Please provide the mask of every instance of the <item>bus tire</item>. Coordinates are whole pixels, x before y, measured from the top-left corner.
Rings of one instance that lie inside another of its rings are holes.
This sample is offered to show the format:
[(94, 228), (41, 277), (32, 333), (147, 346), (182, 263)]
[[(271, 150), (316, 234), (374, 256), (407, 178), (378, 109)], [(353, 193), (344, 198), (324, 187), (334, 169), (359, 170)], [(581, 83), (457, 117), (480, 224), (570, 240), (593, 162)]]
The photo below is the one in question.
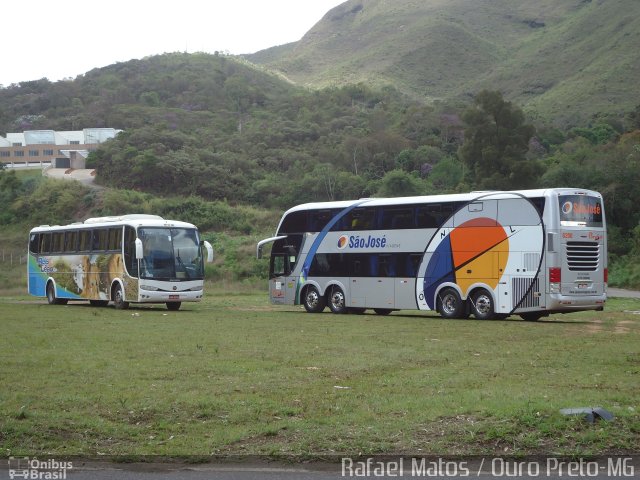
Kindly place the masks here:
[(477, 289), (472, 296), (472, 308), (474, 317), (479, 320), (495, 319), (495, 311), (493, 298), (487, 290), (483, 289)]
[(465, 304), (456, 290), (452, 288), (445, 288), (439, 292), (437, 298), (437, 310), (443, 318), (450, 319), (455, 319), (466, 318), (465, 314), (466, 308)]
[(68, 301), (65, 299), (61, 299), (56, 297), (55, 288), (53, 282), (48, 282), (46, 289), (47, 302), (51, 305), (66, 305)]
[(124, 310), (129, 308), (129, 302), (126, 302), (122, 288), (120, 284), (116, 283), (112, 289), (112, 299), (114, 303), (115, 308), (118, 309)]
[(346, 313), (348, 309), (346, 305), (346, 298), (344, 293), (341, 288), (337, 286), (333, 286), (329, 298), (329, 307), (332, 312), (336, 314), (341, 314)]
[(175, 311), (179, 310), (181, 306), (181, 302), (166, 302), (167, 309), (171, 311)]
[(390, 309), (378, 308), (374, 308), (374, 312), (378, 315), (382, 315), (385, 316), (390, 314), (392, 310)]
[(319, 313), (323, 311), (326, 305), (325, 297), (321, 296), (316, 287), (311, 285), (304, 290), (303, 297), (303, 304), (306, 311), (310, 313)]
[(361, 307), (352, 307), (348, 308), (348, 313), (356, 315), (361, 315), (365, 313), (366, 309)]
[(526, 312), (521, 314), (520, 315), (521, 317), (524, 321), (528, 321), (533, 322), (540, 320), (544, 315), (545, 317), (544, 313), (540, 312)]

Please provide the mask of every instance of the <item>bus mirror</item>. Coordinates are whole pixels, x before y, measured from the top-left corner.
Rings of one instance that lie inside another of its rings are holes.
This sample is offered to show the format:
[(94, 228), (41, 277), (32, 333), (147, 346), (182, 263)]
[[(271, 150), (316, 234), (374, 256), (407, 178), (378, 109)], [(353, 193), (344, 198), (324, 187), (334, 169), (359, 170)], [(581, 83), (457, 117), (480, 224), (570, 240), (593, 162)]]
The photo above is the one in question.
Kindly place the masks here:
[(135, 253), (136, 259), (140, 260), (144, 257), (143, 250), (143, 246), (142, 241), (138, 238), (136, 238), (135, 243)]
[(213, 252), (213, 248), (211, 244), (207, 241), (204, 241), (203, 244), (207, 252), (207, 263), (209, 263), (213, 262), (214, 253)]

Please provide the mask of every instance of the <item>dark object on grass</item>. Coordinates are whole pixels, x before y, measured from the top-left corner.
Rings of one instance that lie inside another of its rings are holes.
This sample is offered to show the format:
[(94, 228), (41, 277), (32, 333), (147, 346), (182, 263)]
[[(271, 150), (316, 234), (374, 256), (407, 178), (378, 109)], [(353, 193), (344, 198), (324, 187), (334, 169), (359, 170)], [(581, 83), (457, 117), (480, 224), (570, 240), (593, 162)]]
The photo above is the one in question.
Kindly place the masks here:
[(564, 415), (583, 415), (588, 422), (593, 424), (596, 420), (601, 419), (606, 421), (610, 421), (614, 419), (614, 415), (610, 412), (606, 410), (601, 407), (582, 407), (580, 408), (575, 408), (561, 409), (560, 412)]

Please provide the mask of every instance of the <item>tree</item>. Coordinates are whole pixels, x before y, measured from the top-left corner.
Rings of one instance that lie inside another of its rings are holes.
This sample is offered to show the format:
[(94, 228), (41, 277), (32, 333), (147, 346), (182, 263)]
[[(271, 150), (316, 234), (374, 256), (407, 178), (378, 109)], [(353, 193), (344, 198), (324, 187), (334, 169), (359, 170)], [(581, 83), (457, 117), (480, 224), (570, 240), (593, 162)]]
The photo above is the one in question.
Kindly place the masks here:
[[(524, 115), (521, 109), (504, 100), (500, 92), (484, 90), (476, 96), (474, 104), (464, 112), (462, 117), (465, 124), (465, 141), (459, 151), (460, 156), (467, 168), (466, 174), (471, 182), (480, 188), (514, 189), (532, 186), (541, 170), (536, 162), (527, 160), (525, 156), (530, 138), (535, 134), (534, 126), (525, 123)], [(529, 166), (524, 164), (530, 162)]]
[(418, 195), (424, 193), (424, 184), (415, 176), (402, 170), (392, 170), (385, 175), (381, 181), (377, 194), (383, 197), (394, 197)]

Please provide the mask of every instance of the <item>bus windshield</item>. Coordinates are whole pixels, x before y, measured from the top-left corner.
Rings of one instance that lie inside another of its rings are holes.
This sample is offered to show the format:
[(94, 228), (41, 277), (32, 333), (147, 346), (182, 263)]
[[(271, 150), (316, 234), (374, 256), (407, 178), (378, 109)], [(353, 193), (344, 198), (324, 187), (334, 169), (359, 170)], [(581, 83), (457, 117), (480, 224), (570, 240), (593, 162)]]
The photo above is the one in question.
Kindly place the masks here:
[(142, 240), (144, 254), (141, 264), (141, 278), (161, 280), (199, 280), (204, 278), (204, 269), (197, 230), (181, 228), (156, 228), (146, 227), (138, 229), (138, 237)]
[(562, 226), (572, 226), (599, 227), (603, 227), (603, 211), (600, 199), (595, 197), (583, 195), (559, 195), (560, 218)]

